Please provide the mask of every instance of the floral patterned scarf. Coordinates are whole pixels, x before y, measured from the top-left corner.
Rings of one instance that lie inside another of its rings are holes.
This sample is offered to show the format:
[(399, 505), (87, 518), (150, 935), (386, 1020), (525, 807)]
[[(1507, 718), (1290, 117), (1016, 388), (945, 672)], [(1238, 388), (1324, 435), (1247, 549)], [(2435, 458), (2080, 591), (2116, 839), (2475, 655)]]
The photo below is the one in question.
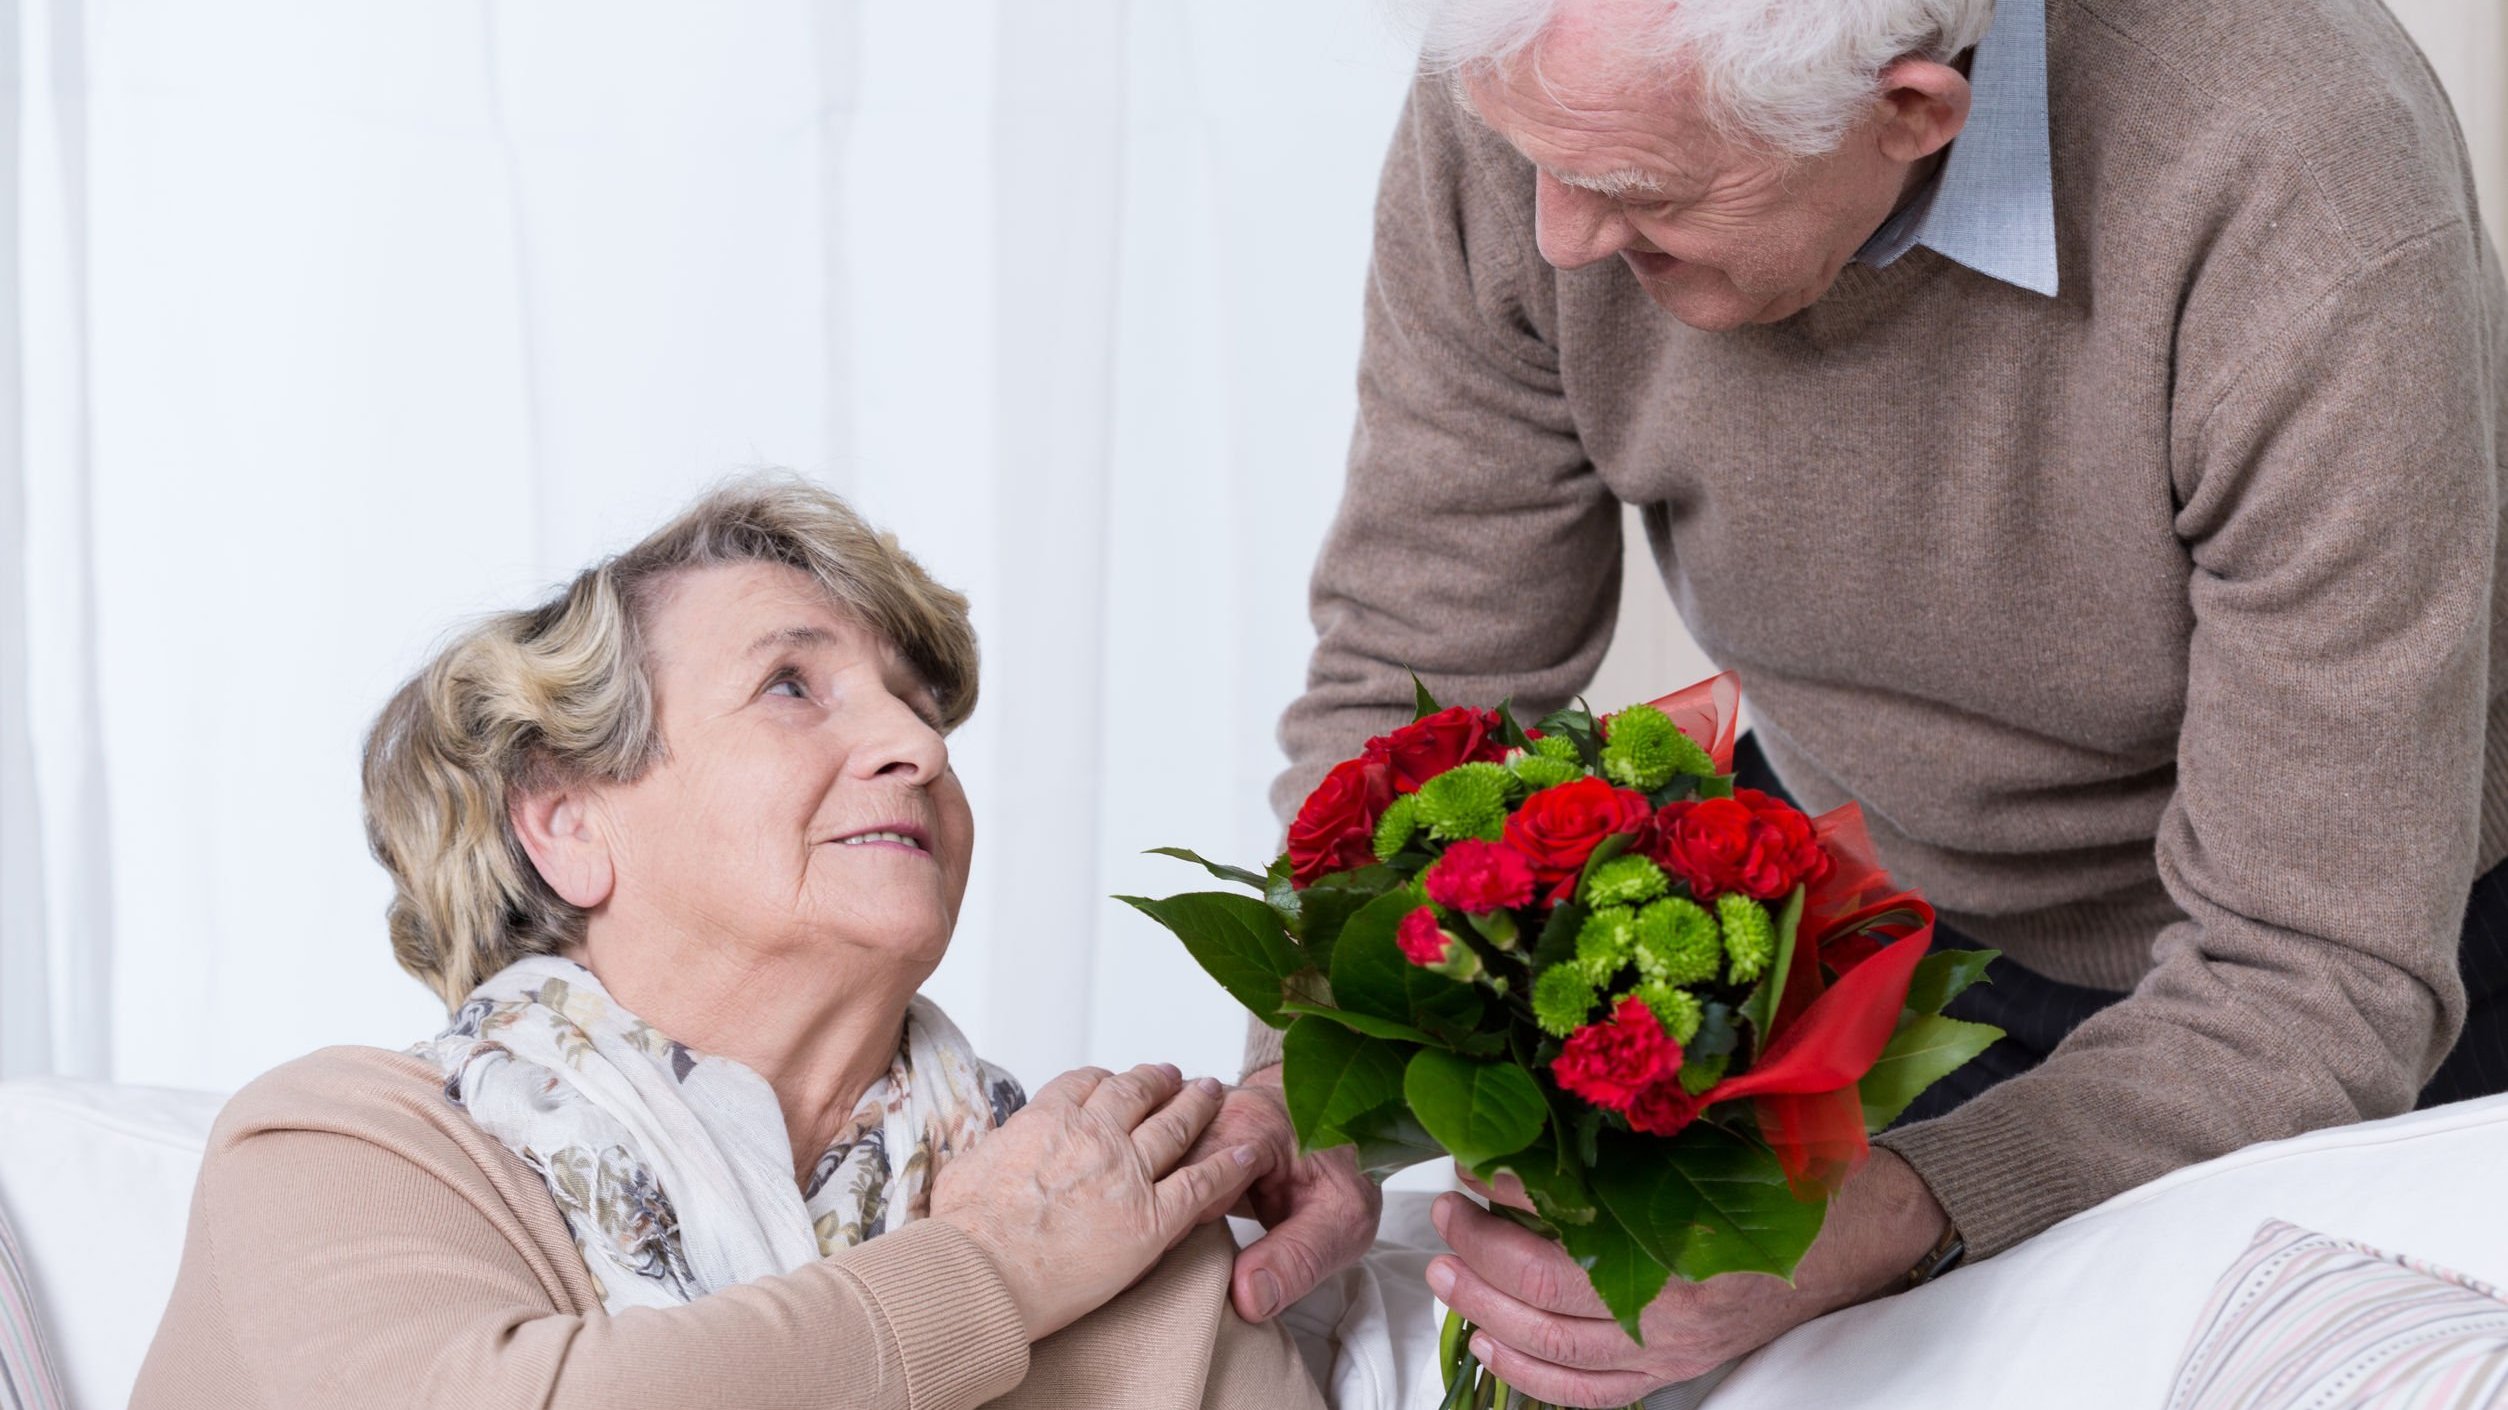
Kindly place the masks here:
[(928, 1214), (931, 1183), (948, 1157), (967, 1148), (1025, 1103), (1016, 1079), (980, 1059), (941, 1010), (918, 996), (908, 1004), (902, 1043), (886, 1075), (867, 1089), (850, 1121), (799, 1186), (793, 1181), (789, 1135), (775, 1093), (761, 1076), (733, 1060), (698, 1053), (656, 1031), (614, 1001), (590, 970), (567, 959), (534, 956), (511, 965), (475, 988), (444, 1033), (409, 1050), (441, 1068), (447, 1097), (544, 1178), (608, 1311), (683, 1303), (729, 1286), (792, 1270)]

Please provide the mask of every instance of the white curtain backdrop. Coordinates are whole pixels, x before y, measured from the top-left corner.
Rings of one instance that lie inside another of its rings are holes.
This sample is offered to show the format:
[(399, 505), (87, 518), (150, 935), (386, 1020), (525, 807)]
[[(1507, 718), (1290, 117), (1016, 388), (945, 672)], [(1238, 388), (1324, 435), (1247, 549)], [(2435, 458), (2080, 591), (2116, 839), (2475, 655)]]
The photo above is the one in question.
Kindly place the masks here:
[[(1344, 0), (717, 0), (480, 0), (0, 0), (1, 148), (14, 194), (0, 248), (19, 276), (0, 296), (0, 1076), (49, 1071), (217, 1089), (327, 1042), (397, 1045), (434, 1029), (441, 1010), (391, 963), (380, 923), (387, 890), (358, 829), (355, 751), (374, 708), (459, 620), (525, 599), (637, 535), (725, 470), (784, 464), (833, 484), (973, 599), (987, 655), (983, 708), (954, 746), (980, 819), (976, 877), (957, 942), (931, 989), (991, 1054), (1035, 1081), (1084, 1060), (1233, 1071), (1240, 1020), (1167, 935), (1107, 896), (1195, 887), (1197, 873), (1140, 851), (1169, 842), (1259, 864), (1277, 839), (1265, 802), (1276, 715), (1303, 679), (1305, 575), (1341, 480), (1374, 177), (1409, 66), (1376, 6)], [(2458, 98), (2495, 190), (2508, 192), (2508, 46), (2496, 0), (2416, 0), (2406, 10)], [(1705, 670), (1642, 576), (1596, 699), (1634, 698)]]

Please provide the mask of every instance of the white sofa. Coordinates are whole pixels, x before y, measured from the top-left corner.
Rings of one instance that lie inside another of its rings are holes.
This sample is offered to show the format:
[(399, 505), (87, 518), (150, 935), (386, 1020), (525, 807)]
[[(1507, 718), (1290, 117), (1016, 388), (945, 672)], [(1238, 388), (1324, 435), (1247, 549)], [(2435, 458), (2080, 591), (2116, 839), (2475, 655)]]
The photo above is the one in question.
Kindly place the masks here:
[[(2159, 1180), (2068, 1221), (2025, 1246), (1910, 1294), (1813, 1322), (1743, 1363), (1706, 1400), (1706, 1410), (1779, 1410), (1811, 1402), (1935, 1410), (1972, 1406), (2060, 1410), (2163, 1405), (2180, 1354), (2206, 1296), (2267, 1216), (2425, 1258), (2508, 1287), (2508, 1096), (2258, 1146)], [(23, 1242), (38, 1305), (77, 1410), (124, 1405), (175, 1274), (194, 1171), (220, 1098), (210, 1094), (40, 1079), (0, 1084), (0, 1204)], [(1425, 1305), (1405, 1299), (1394, 1318), (1410, 1337), (1434, 1337)], [(1394, 1379), (1423, 1399), (1417, 1345), (1386, 1349), (1406, 1370)], [(1387, 1276), (1419, 1262), (1388, 1251)], [(1420, 1210), (1404, 1208), (1399, 1224), (1416, 1227)]]
[(175, 1278), (194, 1179), (206, 1136), (223, 1099), (219, 1094), (52, 1079), (0, 1082), (0, 1208), (19, 1238), (42, 1326), (74, 1410), (124, 1406)]

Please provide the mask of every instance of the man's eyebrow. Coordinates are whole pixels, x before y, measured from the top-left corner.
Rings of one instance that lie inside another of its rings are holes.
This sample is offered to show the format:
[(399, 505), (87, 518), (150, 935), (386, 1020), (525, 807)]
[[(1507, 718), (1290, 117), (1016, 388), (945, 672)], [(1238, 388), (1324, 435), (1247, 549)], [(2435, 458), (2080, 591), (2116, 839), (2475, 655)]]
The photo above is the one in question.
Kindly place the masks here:
[(1548, 172), (1552, 179), (1563, 185), (1595, 192), (1615, 200), (1626, 199), (1632, 196), (1662, 196), (1666, 188), (1660, 177), (1635, 168), (1624, 168), (1592, 176), (1556, 171)]
[(750, 644), (743, 655), (753, 657), (780, 650), (833, 646), (837, 640), (833, 635), (821, 628), (795, 625), (782, 628), (764, 634)]

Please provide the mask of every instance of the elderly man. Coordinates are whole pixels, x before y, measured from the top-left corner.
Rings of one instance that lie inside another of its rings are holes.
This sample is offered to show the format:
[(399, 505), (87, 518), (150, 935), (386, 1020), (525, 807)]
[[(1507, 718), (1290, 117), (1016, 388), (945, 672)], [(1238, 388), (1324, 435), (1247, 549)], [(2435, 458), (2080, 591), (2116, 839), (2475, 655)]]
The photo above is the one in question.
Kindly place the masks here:
[[(1452, 1196), (1432, 1285), (1484, 1329), (1482, 1355), (1525, 1393), (1568, 1404), (1618, 1404), (1761, 1344), (1807, 1318), (1999, 1252), (2109, 1195), (2235, 1147), (2507, 1086), (2508, 719), (2494, 667), (2508, 305), (2445, 97), (2377, 0), (1449, 0), (1384, 169), (1347, 496), (1315, 572), (1310, 686), (1284, 720), (1283, 810), (1364, 737), (1404, 718), (1413, 666), (1446, 698), (1554, 703), (1587, 683), (1613, 632), (1621, 502), (1641, 505), (1657, 568), (1699, 643), (1746, 679), (1757, 722), (1746, 768), (1816, 810), (1858, 800), (1892, 871), (1941, 907), (1945, 942), (2002, 948), (1996, 983), (1962, 1002), (2012, 1033), (1959, 1089), (1889, 1135), (1841, 1194), (1795, 1286), (1749, 1276), (1671, 1288), (1648, 1313), (1642, 1350), (1610, 1324), (1560, 1251)], [(1366, 1240), (1374, 1205), (1331, 1152), (1287, 1167), (1256, 1192), (1274, 1232), (1239, 1257), (1239, 1309), (1264, 1316)]]

